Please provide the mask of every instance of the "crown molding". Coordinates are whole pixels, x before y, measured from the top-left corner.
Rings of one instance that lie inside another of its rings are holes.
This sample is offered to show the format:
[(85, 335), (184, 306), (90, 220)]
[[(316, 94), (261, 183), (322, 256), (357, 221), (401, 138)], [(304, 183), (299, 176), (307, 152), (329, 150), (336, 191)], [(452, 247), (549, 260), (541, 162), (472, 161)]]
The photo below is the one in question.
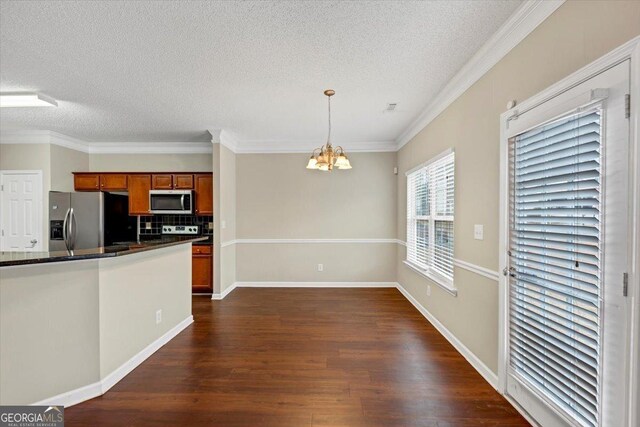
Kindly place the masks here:
[[(280, 141), (270, 140), (248, 140), (246, 141), (238, 141), (234, 152), (238, 154), (269, 153), (305, 153), (310, 154), (313, 150), (321, 146), (326, 142), (316, 141), (308, 141), (284, 140)], [(347, 153), (360, 152), (393, 152), (397, 151), (396, 141), (373, 141), (371, 142), (342, 142), (332, 144), (335, 146), (343, 146)]]
[(211, 144), (207, 142), (88, 142), (55, 132), (43, 130), (20, 130), (0, 133), (0, 144), (51, 144), (86, 153), (93, 154), (192, 154), (211, 153), (212, 149)]
[(396, 140), (396, 149), (398, 150), (406, 144), (494, 66), (557, 9), (563, 4), (565, 0), (528, 0), (521, 5), (498, 30), (478, 51), (446, 85), (421, 113)]

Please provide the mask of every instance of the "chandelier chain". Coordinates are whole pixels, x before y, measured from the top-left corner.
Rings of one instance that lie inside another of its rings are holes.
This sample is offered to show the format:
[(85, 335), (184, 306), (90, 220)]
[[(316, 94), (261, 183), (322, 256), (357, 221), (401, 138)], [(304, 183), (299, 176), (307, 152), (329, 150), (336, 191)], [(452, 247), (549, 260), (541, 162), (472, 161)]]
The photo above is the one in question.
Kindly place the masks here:
[(329, 144), (330, 146), (331, 130), (331, 98), (329, 95), (328, 100), (328, 135), (327, 144)]

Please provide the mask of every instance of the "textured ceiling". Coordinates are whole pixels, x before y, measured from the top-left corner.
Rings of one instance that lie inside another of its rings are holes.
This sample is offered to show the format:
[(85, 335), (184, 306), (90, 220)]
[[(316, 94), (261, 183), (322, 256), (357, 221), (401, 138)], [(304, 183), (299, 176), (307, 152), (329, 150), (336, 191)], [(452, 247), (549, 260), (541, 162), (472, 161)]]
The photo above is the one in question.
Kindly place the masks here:
[[(0, 1), (0, 91), (39, 91), (58, 100), (59, 108), (0, 109), (0, 126), (4, 129), (17, 127), (52, 130), (88, 141), (196, 141), (206, 138), (206, 129), (225, 129), (239, 141), (321, 141), (326, 138), (326, 100), (322, 90), (332, 87), (337, 92), (333, 100), (333, 139), (337, 142), (394, 141), (439, 91), (519, 5), (520, 1), (273, 2), (145, 1), (14, 2)], [(382, 113), (388, 102), (399, 103), (395, 113)]]

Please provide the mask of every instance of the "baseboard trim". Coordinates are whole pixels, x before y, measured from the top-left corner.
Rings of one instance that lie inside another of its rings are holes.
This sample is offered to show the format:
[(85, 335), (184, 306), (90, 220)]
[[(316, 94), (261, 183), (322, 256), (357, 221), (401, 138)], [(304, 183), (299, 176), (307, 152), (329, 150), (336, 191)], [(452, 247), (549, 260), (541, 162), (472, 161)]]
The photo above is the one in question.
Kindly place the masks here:
[(233, 284), (228, 287), (223, 291), (220, 293), (213, 293), (212, 296), (211, 300), (221, 300), (223, 299), (237, 287), (237, 282), (234, 282)]
[(260, 281), (258, 282), (235, 282), (233, 286), (234, 288), (239, 287), (264, 287), (297, 288), (395, 288), (398, 284), (395, 282), (276, 282)]
[(401, 284), (397, 283), (397, 288), (404, 296), (454, 347), (480, 374), (494, 389), (498, 390), (498, 376), (490, 369), (469, 349), (434, 316), (407, 291)]
[(105, 393), (116, 384), (159, 349), (181, 332), (193, 322), (193, 316), (190, 315), (146, 347), (100, 381), (42, 400), (33, 404), (42, 406), (61, 405), (68, 407), (99, 396)]

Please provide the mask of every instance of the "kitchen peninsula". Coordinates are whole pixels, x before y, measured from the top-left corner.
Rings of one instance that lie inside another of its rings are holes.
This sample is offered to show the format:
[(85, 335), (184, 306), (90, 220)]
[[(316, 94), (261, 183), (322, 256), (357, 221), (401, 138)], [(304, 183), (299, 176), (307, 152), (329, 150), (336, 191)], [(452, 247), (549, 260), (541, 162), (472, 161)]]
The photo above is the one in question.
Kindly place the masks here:
[(0, 252), (0, 405), (25, 404), (61, 404), (68, 406), (103, 394), (160, 347), (193, 322), (191, 311), (191, 296), (192, 244), (207, 237), (181, 237), (136, 244), (87, 249), (71, 252)]

